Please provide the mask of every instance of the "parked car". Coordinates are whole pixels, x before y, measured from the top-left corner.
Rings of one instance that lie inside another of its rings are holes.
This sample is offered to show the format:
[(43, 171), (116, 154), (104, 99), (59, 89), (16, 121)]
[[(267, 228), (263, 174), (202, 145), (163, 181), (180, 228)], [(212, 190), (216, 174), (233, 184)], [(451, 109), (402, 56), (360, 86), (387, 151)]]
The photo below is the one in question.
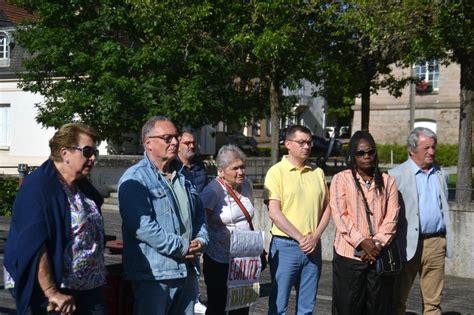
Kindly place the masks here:
[(311, 156), (323, 157), (337, 156), (342, 154), (342, 143), (334, 138), (327, 139), (314, 135), (312, 137), (313, 142), (313, 146), (311, 150)]
[(337, 131), (336, 127), (332, 126), (327, 126), (325, 129), (326, 134), (326, 138), (338, 137), (338, 129)]
[[(328, 156), (337, 156), (342, 154), (342, 143), (334, 138), (327, 139), (316, 135), (312, 135), (313, 145), (311, 151), (311, 156), (326, 157), (328, 150), (331, 149), (331, 151)], [(285, 139), (286, 133), (286, 129), (280, 129), (280, 144), (283, 144)], [(331, 148), (331, 141), (333, 141), (333, 144)]]
[(250, 156), (258, 154), (257, 145), (257, 141), (252, 137), (245, 136), (243, 133), (239, 132), (225, 133), (227, 132), (216, 132), (216, 155), (219, 150), (223, 145), (231, 143), (237, 145), (246, 155)]
[(348, 126), (341, 126), (339, 130), (339, 137), (342, 138), (349, 138), (350, 136), (350, 127)]

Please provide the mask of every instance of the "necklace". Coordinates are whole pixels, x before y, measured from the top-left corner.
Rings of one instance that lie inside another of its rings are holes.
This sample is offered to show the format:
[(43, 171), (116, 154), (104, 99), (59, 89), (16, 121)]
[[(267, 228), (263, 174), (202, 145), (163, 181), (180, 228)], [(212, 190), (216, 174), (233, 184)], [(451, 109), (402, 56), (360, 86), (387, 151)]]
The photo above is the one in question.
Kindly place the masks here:
[(364, 180), (366, 188), (369, 189), (371, 185), (372, 179), (367, 179), (369, 180)]

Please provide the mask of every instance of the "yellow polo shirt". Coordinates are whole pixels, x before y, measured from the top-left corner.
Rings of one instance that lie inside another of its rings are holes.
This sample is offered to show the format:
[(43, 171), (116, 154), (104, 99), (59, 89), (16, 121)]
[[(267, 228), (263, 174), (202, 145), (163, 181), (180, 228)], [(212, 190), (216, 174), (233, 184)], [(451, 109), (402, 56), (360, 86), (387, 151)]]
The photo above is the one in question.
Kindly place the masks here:
[[(315, 165), (307, 164), (303, 169), (299, 170), (293, 165), (289, 161), (285, 155), (281, 161), (270, 168), (266, 174), (265, 181), (264, 197), (266, 201), (271, 199), (280, 201), (281, 205), (281, 210), (285, 217), (304, 235), (315, 231), (320, 221), (323, 205), (327, 192), (327, 187), (323, 170)], [(289, 236), (273, 225), (271, 231), (273, 235), (284, 236)]]

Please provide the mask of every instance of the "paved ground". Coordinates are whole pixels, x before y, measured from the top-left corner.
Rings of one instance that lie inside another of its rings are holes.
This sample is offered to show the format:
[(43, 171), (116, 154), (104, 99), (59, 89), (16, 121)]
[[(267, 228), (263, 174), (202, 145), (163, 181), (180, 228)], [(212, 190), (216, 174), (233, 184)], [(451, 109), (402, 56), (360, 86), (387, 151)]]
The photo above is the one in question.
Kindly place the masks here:
[[(443, 315), (474, 314), (474, 279), (461, 278), (455, 277), (447, 277), (443, 295)], [(332, 269), (331, 263), (326, 260), (323, 264), (323, 269), (319, 287), (317, 307), (314, 314), (331, 314)], [(251, 314), (266, 314), (267, 310), (268, 296), (270, 288), (270, 278), (268, 269), (263, 272), (261, 280), (261, 290), (260, 297), (257, 303), (251, 311)], [(117, 211), (104, 211), (104, 217), (106, 224), (106, 234), (115, 236), (121, 239), (120, 226), (120, 219)], [(409, 297), (407, 314), (421, 314), (421, 302), (418, 284), (416, 282)], [(0, 314), (16, 314), (14, 303), (8, 292), (4, 290), (2, 285), (0, 292)], [(8, 227), (8, 219), (0, 217), (0, 264), (3, 260), (3, 247)], [(120, 263), (121, 259), (121, 255), (116, 255), (106, 254), (106, 260), (109, 265)], [(295, 292), (293, 291), (290, 298), (290, 314), (294, 313)], [(202, 278), (200, 284), (204, 302), (206, 299), (205, 286)], [(0, 272), (0, 280), (2, 284), (3, 276)]]

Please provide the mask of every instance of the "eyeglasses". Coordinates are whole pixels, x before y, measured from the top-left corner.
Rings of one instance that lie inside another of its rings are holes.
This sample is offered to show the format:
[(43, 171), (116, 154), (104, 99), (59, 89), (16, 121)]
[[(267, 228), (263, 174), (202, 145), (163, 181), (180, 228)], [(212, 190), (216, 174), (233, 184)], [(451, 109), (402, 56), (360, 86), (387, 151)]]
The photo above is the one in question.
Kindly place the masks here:
[(194, 146), (196, 145), (195, 141), (185, 141), (181, 142), (181, 143), (187, 146), (193, 145)]
[(174, 138), (178, 143), (180, 140), (180, 136), (176, 135), (156, 135), (154, 136), (149, 136), (147, 137), (151, 139), (156, 138), (158, 138), (162, 140), (167, 144), (170, 144)]
[(286, 139), (289, 141), (295, 142), (302, 148), (303, 148), (305, 144), (309, 146), (310, 147), (314, 146), (313, 145), (313, 140), (307, 140), (309, 141), (301, 140), (294, 140)]
[(367, 151), (361, 150), (357, 151), (354, 153), (356, 157), (364, 157), (366, 153), (369, 157), (375, 156), (374, 155), (376, 154), (376, 150), (374, 149), (370, 149)]
[(97, 157), (99, 156), (99, 150), (96, 148), (89, 146), (88, 146), (81, 147), (68, 147), (68, 148), (77, 150), (81, 151), (83, 156), (87, 158), (91, 158), (93, 154), (94, 155)]

